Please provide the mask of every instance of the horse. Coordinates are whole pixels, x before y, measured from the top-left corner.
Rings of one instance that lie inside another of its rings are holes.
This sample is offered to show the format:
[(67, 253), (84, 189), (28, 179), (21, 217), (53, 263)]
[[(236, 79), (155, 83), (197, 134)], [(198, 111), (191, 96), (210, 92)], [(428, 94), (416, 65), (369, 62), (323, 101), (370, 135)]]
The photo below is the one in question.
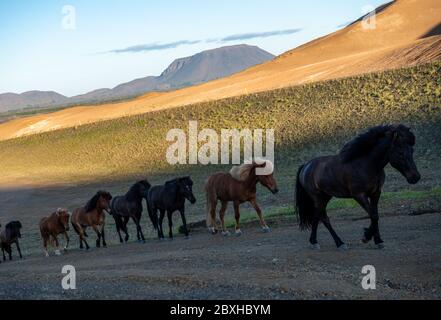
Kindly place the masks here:
[(2, 249), (3, 257), (4, 262), (6, 260), (5, 251), (9, 254), (9, 260), (12, 260), (12, 244), (15, 243), (21, 260), (22, 259), (22, 255), (18, 239), (21, 238), (21, 233), (20, 229), (22, 228), (22, 224), (18, 221), (12, 221), (5, 225), (5, 229), (0, 234), (0, 244)]
[[(125, 238), (125, 242), (127, 242), (129, 238), (127, 228), (127, 224), (130, 217), (133, 219), (137, 229), (137, 235), (138, 241), (146, 242), (140, 224), (143, 209), (142, 200), (145, 199), (147, 200), (148, 192), (151, 186), (147, 180), (142, 180), (133, 185), (127, 193), (123, 196), (118, 196), (113, 198), (110, 205), (110, 213), (114, 218), (118, 235), (121, 243), (123, 243), (123, 240), (121, 236), (120, 230), (124, 231), (126, 235)], [(151, 215), (150, 217), (156, 230), (157, 222)]]
[(408, 127), (401, 125), (383, 125), (374, 127), (356, 137), (345, 145), (337, 155), (316, 158), (303, 165), (298, 169), (296, 187), (296, 211), (300, 219), (299, 224), (301, 230), (311, 229), (310, 242), (313, 249), (320, 249), (317, 239), (317, 231), (319, 223), (322, 222), (328, 230), (333, 238), (337, 247), (346, 251), (347, 246), (339, 237), (333, 228), (327, 215), (326, 208), (332, 197), (343, 198), (353, 198), (370, 216), (370, 227), (364, 229), (363, 243), (367, 243), (374, 239), (375, 245), (380, 249), (384, 247), (384, 241), (380, 238), (378, 204), (385, 179), (385, 173), (384, 169), (389, 163), (404, 176), (409, 184), (416, 184), (421, 178), (413, 159), (413, 148), (415, 144), (415, 136)]
[(196, 201), (192, 190), (193, 182), (190, 177), (183, 177), (168, 181), (164, 184), (166, 185), (152, 187), (149, 191), (147, 204), (150, 217), (157, 217), (158, 210), (160, 211), (159, 224), (156, 228), (158, 232), (158, 239), (164, 239), (162, 224), (166, 212), (169, 224), (169, 238), (173, 240), (172, 223), (172, 215), (175, 211), (179, 211), (183, 224), (183, 230), (186, 237), (188, 238), (189, 234), (187, 227), (185, 213), (185, 200), (187, 199), (193, 205)]
[[(206, 181), (205, 187), (207, 206), (207, 217), (206, 221), (208, 230), (212, 234), (218, 233), (215, 227), (216, 221), (216, 208), (219, 199), (222, 205), (219, 214), (221, 225), (222, 235), (229, 236), (230, 232), (226, 230), (224, 219), (228, 204), (231, 200), (234, 204), (235, 217), (236, 223), (235, 232), (238, 236), (242, 234), (240, 226), (240, 205), (245, 202), (250, 202), (253, 207), (256, 211), (259, 218), (261, 227), (264, 232), (271, 232), (264, 219), (262, 212), (256, 200), (257, 184), (259, 183), (268, 189), (274, 194), (278, 193), (277, 183), (273, 175), (274, 167), (272, 162), (267, 160), (256, 159), (250, 163), (246, 163), (239, 166), (234, 166), (229, 173), (223, 172), (219, 172), (212, 175)], [(261, 174), (255, 174), (258, 169), (266, 171)]]
[[(110, 193), (106, 191), (99, 191), (87, 202), (86, 206), (75, 209), (71, 217), (71, 223), (75, 232), (79, 235), (80, 241), (80, 249), (83, 249), (83, 241), (86, 247), (86, 251), (90, 248), (86, 240), (87, 235), (85, 231), (88, 226), (92, 227), (97, 234), (96, 247), (99, 248), (101, 244), (101, 238), (103, 247), (107, 247), (104, 234), (105, 218), (104, 210), (108, 212), (110, 205), (110, 201), (112, 197)], [(102, 227), (100, 231), (98, 227)]]
[(48, 248), (47, 250), (48, 243), (51, 243), (51, 237), (54, 242), (56, 250), (55, 251), (55, 255), (61, 255), (59, 248), (59, 244), (57, 236), (63, 234), (65, 238), (66, 242), (64, 249), (66, 252), (69, 244), (69, 237), (67, 233), (69, 230), (69, 224), (70, 214), (67, 209), (58, 208), (55, 212), (48, 216), (41, 219), (39, 225), (41, 235), (43, 240), (43, 244), (44, 250), (46, 257), (49, 257)]

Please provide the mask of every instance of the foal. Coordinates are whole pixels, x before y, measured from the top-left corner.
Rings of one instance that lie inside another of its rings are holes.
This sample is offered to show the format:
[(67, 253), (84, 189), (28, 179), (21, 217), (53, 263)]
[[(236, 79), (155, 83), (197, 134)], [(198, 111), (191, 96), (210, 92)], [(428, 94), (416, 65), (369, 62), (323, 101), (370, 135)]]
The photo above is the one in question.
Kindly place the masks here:
[[(110, 193), (106, 191), (98, 191), (93, 198), (89, 200), (85, 207), (78, 208), (74, 210), (71, 219), (71, 223), (75, 231), (79, 235), (80, 241), (80, 249), (83, 249), (83, 241), (87, 250), (90, 248), (86, 240), (87, 235), (85, 231), (88, 226), (93, 228), (97, 235), (96, 246), (100, 247), (102, 241), (103, 246), (106, 247), (105, 236), (104, 238), (105, 217), (104, 210), (108, 211), (110, 206), (110, 201), (112, 197)], [(101, 229), (97, 228), (101, 226)]]
[(18, 239), (21, 238), (21, 234), (20, 229), (23, 227), (19, 221), (12, 221), (5, 225), (5, 230), (0, 233), (0, 243), (2, 250), (3, 256), (3, 260), (6, 261), (5, 250), (9, 256), (9, 260), (12, 260), (12, 249), (11, 245), (15, 242), (20, 258), (22, 258), (22, 255)]
[(48, 248), (47, 250), (48, 243), (51, 243), (51, 236), (56, 248), (55, 253), (57, 255), (61, 255), (59, 248), (59, 244), (57, 236), (60, 234), (64, 235), (66, 242), (64, 249), (66, 251), (68, 247), (69, 243), (69, 237), (67, 233), (69, 230), (69, 223), (70, 213), (65, 209), (60, 208), (49, 216), (42, 218), (39, 223), (40, 231), (43, 241), (44, 250), (46, 257), (49, 257)]
[[(225, 227), (224, 217), (229, 201), (234, 202), (234, 207), (236, 223), (236, 235), (241, 235), (240, 222), (240, 214), (239, 205), (245, 202), (250, 202), (256, 211), (259, 217), (261, 226), (264, 232), (269, 232), (270, 230), (263, 217), (262, 212), (256, 200), (256, 187), (259, 182), (274, 194), (278, 192), (277, 184), (273, 174), (273, 164), (267, 160), (259, 160), (257, 159), (250, 164), (245, 164), (233, 167), (228, 174), (223, 172), (214, 174), (208, 178), (205, 187), (207, 202), (207, 227), (212, 234), (216, 234), (217, 230), (215, 229), (216, 217), (216, 206), (219, 199), (222, 204), (219, 214), (221, 222), (222, 234), (227, 237), (230, 234)], [(262, 170), (262, 174), (256, 174), (257, 169)]]

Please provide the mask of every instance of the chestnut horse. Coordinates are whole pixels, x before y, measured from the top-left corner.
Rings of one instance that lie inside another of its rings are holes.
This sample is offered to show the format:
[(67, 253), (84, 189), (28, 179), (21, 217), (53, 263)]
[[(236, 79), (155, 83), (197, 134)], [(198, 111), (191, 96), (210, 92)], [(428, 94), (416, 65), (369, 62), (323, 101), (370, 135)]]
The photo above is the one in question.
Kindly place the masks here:
[[(100, 247), (102, 241), (103, 246), (106, 247), (105, 236), (104, 238), (105, 217), (104, 210), (108, 212), (110, 205), (110, 201), (112, 197), (110, 193), (106, 191), (98, 191), (93, 198), (89, 200), (85, 207), (78, 208), (74, 210), (71, 218), (71, 222), (75, 232), (79, 235), (80, 241), (80, 249), (83, 249), (83, 241), (87, 250), (90, 248), (86, 240), (87, 235), (85, 231), (88, 226), (93, 228), (97, 235), (96, 246)], [(101, 226), (101, 229), (97, 228)]]
[(313, 249), (319, 249), (320, 247), (317, 241), (317, 231), (320, 221), (327, 228), (334, 240), (337, 247), (341, 249), (347, 249), (347, 247), (334, 230), (326, 213), (326, 207), (332, 197), (343, 198), (351, 198), (357, 201), (362, 208), (368, 213), (371, 221), (370, 227), (365, 230), (362, 242), (367, 243), (373, 239), (378, 248), (383, 248), (383, 241), (380, 236), (379, 225), (378, 204), (385, 179), (384, 169), (389, 163), (403, 175), (410, 184), (416, 184), (421, 178), (413, 159), (413, 147), (415, 143), (415, 136), (405, 125), (389, 125), (375, 127), (360, 135), (345, 145), (338, 155), (316, 158), (301, 166), (298, 171), (296, 189), (296, 210), (300, 218), (300, 229), (311, 229), (310, 242)]
[(68, 247), (69, 243), (69, 237), (67, 233), (69, 230), (69, 224), (70, 214), (67, 209), (62, 209), (60, 208), (49, 216), (42, 218), (39, 223), (40, 231), (43, 241), (44, 250), (46, 257), (49, 257), (48, 249), (47, 248), (49, 243), (53, 241), (56, 249), (55, 252), (56, 255), (61, 255), (59, 248), (59, 244), (57, 236), (63, 234), (65, 238), (66, 242), (64, 249), (66, 251)]
[[(215, 227), (216, 221), (216, 206), (219, 199), (222, 205), (219, 214), (221, 225), (222, 235), (227, 236), (230, 234), (225, 227), (224, 217), (228, 206), (228, 202), (232, 201), (234, 205), (236, 224), (236, 235), (241, 235), (240, 222), (240, 214), (239, 205), (245, 202), (250, 202), (256, 211), (259, 218), (261, 226), (264, 232), (269, 232), (270, 230), (263, 217), (262, 212), (256, 200), (256, 187), (259, 182), (274, 194), (278, 192), (277, 184), (273, 174), (273, 164), (267, 160), (260, 160), (256, 159), (251, 163), (233, 167), (229, 173), (221, 172), (211, 175), (208, 179), (205, 185), (205, 189), (207, 201), (207, 227), (212, 234), (218, 233)], [(255, 171), (259, 169), (263, 172), (260, 173)]]

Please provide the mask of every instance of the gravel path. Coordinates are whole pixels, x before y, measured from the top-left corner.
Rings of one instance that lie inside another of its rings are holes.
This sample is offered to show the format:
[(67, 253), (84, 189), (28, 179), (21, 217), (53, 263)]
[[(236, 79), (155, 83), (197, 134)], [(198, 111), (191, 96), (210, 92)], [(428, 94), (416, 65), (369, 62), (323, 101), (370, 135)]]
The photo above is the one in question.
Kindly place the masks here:
[[(321, 225), (319, 231), (320, 251), (312, 251), (307, 244), (308, 234), (300, 232), (293, 222), (275, 227), (272, 233), (264, 234), (254, 225), (247, 225), (243, 228), (244, 234), (240, 237), (212, 236), (204, 232), (195, 233), (187, 240), (181, 237), (164, 241), (150, 240), (145, 244), (132, 243), (93, 250), (86, 252), (74, 248), (61, 257), (53, 256), (49, 258), (35, 256), (0, 264), (0, 299), (204, 299), (414, 299), (441, 298), (441, 215), (437, 213), (418, 216), (405, 216), (383, 217), (380, 222), (386, 246), (384, 250), (376, 250), (373, 244), (364, 245), (359, 241), (362, 229), (369, 221), (340, 220), (334, 223), (336, 229), (349, 246), (349, 251), (341, 252), (335, 248), (327, 231)], [(61, 288), (62, 265), (74, 265), (77, 275), (77, 289), (66, 291)], [(361, 288), (362, 268), (366, 265), (374, 265), (377, 275), (377, 289), (366, 291)], [(78, 245), (75, 238), (73, 245)]]

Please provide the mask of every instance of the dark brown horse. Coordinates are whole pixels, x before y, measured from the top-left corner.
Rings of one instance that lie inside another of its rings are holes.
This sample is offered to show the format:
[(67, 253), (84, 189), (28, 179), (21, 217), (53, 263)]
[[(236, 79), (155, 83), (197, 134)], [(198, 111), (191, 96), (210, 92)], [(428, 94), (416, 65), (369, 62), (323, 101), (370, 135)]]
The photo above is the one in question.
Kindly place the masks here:
[[(261, 210), (256, 200), (256, 187), (259, 182), (274, 194), (278, 192), (277, 184), (273, 174), (273, 165), (269, 160), (264, 161), (258, 160), (251, 163), (233, 167), (229, 173), (222, 172), (214, 174), (208, 178), (205, 186), (205, 190), (207, 199), (207, 227), (212, 234), (218, 233), (215, 227), (216, 221), (216, 206), (219, 199), (222, 205), (219, 213), (221, 224), (222, 235), (227, 236), (230, 234), (225, 227), (224, 217), (227, 209), (228, 202), (232, 201), (234, 205), (236, 224), (236, 236), (242, 233), (240, 227), (240, 214), (239, 205), (245, 202), (250, 202), (256, 211), (259, 217), (261, 226), (265, 232), (269, 232), (270, 230), (265, 221)], [(270, 174), (256, 174), (256, 170), (266, 168)]]
[(69, 237), (67, 233), (69, 230), (69, 224), (70, 214), (67, 209), (62, 209), (60, 208), (49, 216), (42, 218), (39, 223), (40, 231), (43, 241), (44, 251), (47, 258), (49, 255), (47, 247), (48, 243), (52, 243), (52, 240), (56, 248), (55, 253), (57, 255), (61, 255), (59, 248), (58, 235), (63, 234), (65, 238), (66, 242), (64, 249), (66, 251), (68, 247), (69, 243)]
[(17, 250), (21, 260), (22, 256), (21, 250), (18, 239), (21, 238), (21, 232), (22, 224), (18, 221), (12, 221), (5, 225), (5, 230), (0, 233), (0, 245), (2, 249), (3, 256), (3, 260), (6, 260), (5, 251), (7, 252), (10, 260), (12, 260), (12, 244), (16, 243)]
[(97, 235), (96, 246), (100, 248), (101, 240), (104, 247), (106, 247), (106, 243), (104, 234), (105, 218), (104, 210), (108, 212), (110, 205), (110, 201), (112, 197), (110, 193), (105, 191), (98, 191), (93, 198), (89, 200), (85, 207), (78, 208), (74, 210), (71, 218), (71, 222), (75, 232), (79, 235), (80, 241), (80, 249), (83, 249), (83, 241), (87, 250), (90, 248), (85, 238), (87, 237), (86, 230), (89, 226), (93, 228)]
[(312, 160), (299, 168), (297, 176), (296, 191), (296, 210), (299, 216), (301, 229), (311, 229), (310, 243), (315, 250), (320, 248), (317, 241), (317, 231), (319, 223), (322, 222), (331, 234), (338, 248), (347, 249), (347, 247), (338, 236), (332, 227), (326, 212), (327, 205), (332, 197), (343, 198), (354, 198), (370, 216), (371, 223), (369, 228), (365, 229), (363, 242), (367, 243), (373, 238), (375, 243), (379, 248), (383, 248), (383, 241), (380, 236), (379, 225), (378, 204), (385, 179), (384, 167), (389, 163), (405, 177), (410, 184), (416, 184), (421, 178), (413, 159), (413, 147), (415, 143), (415, 135), (404, 125), (375, 126), (365, 133), (360, 135), (345, 145), (338, 155), (317, 158)]

